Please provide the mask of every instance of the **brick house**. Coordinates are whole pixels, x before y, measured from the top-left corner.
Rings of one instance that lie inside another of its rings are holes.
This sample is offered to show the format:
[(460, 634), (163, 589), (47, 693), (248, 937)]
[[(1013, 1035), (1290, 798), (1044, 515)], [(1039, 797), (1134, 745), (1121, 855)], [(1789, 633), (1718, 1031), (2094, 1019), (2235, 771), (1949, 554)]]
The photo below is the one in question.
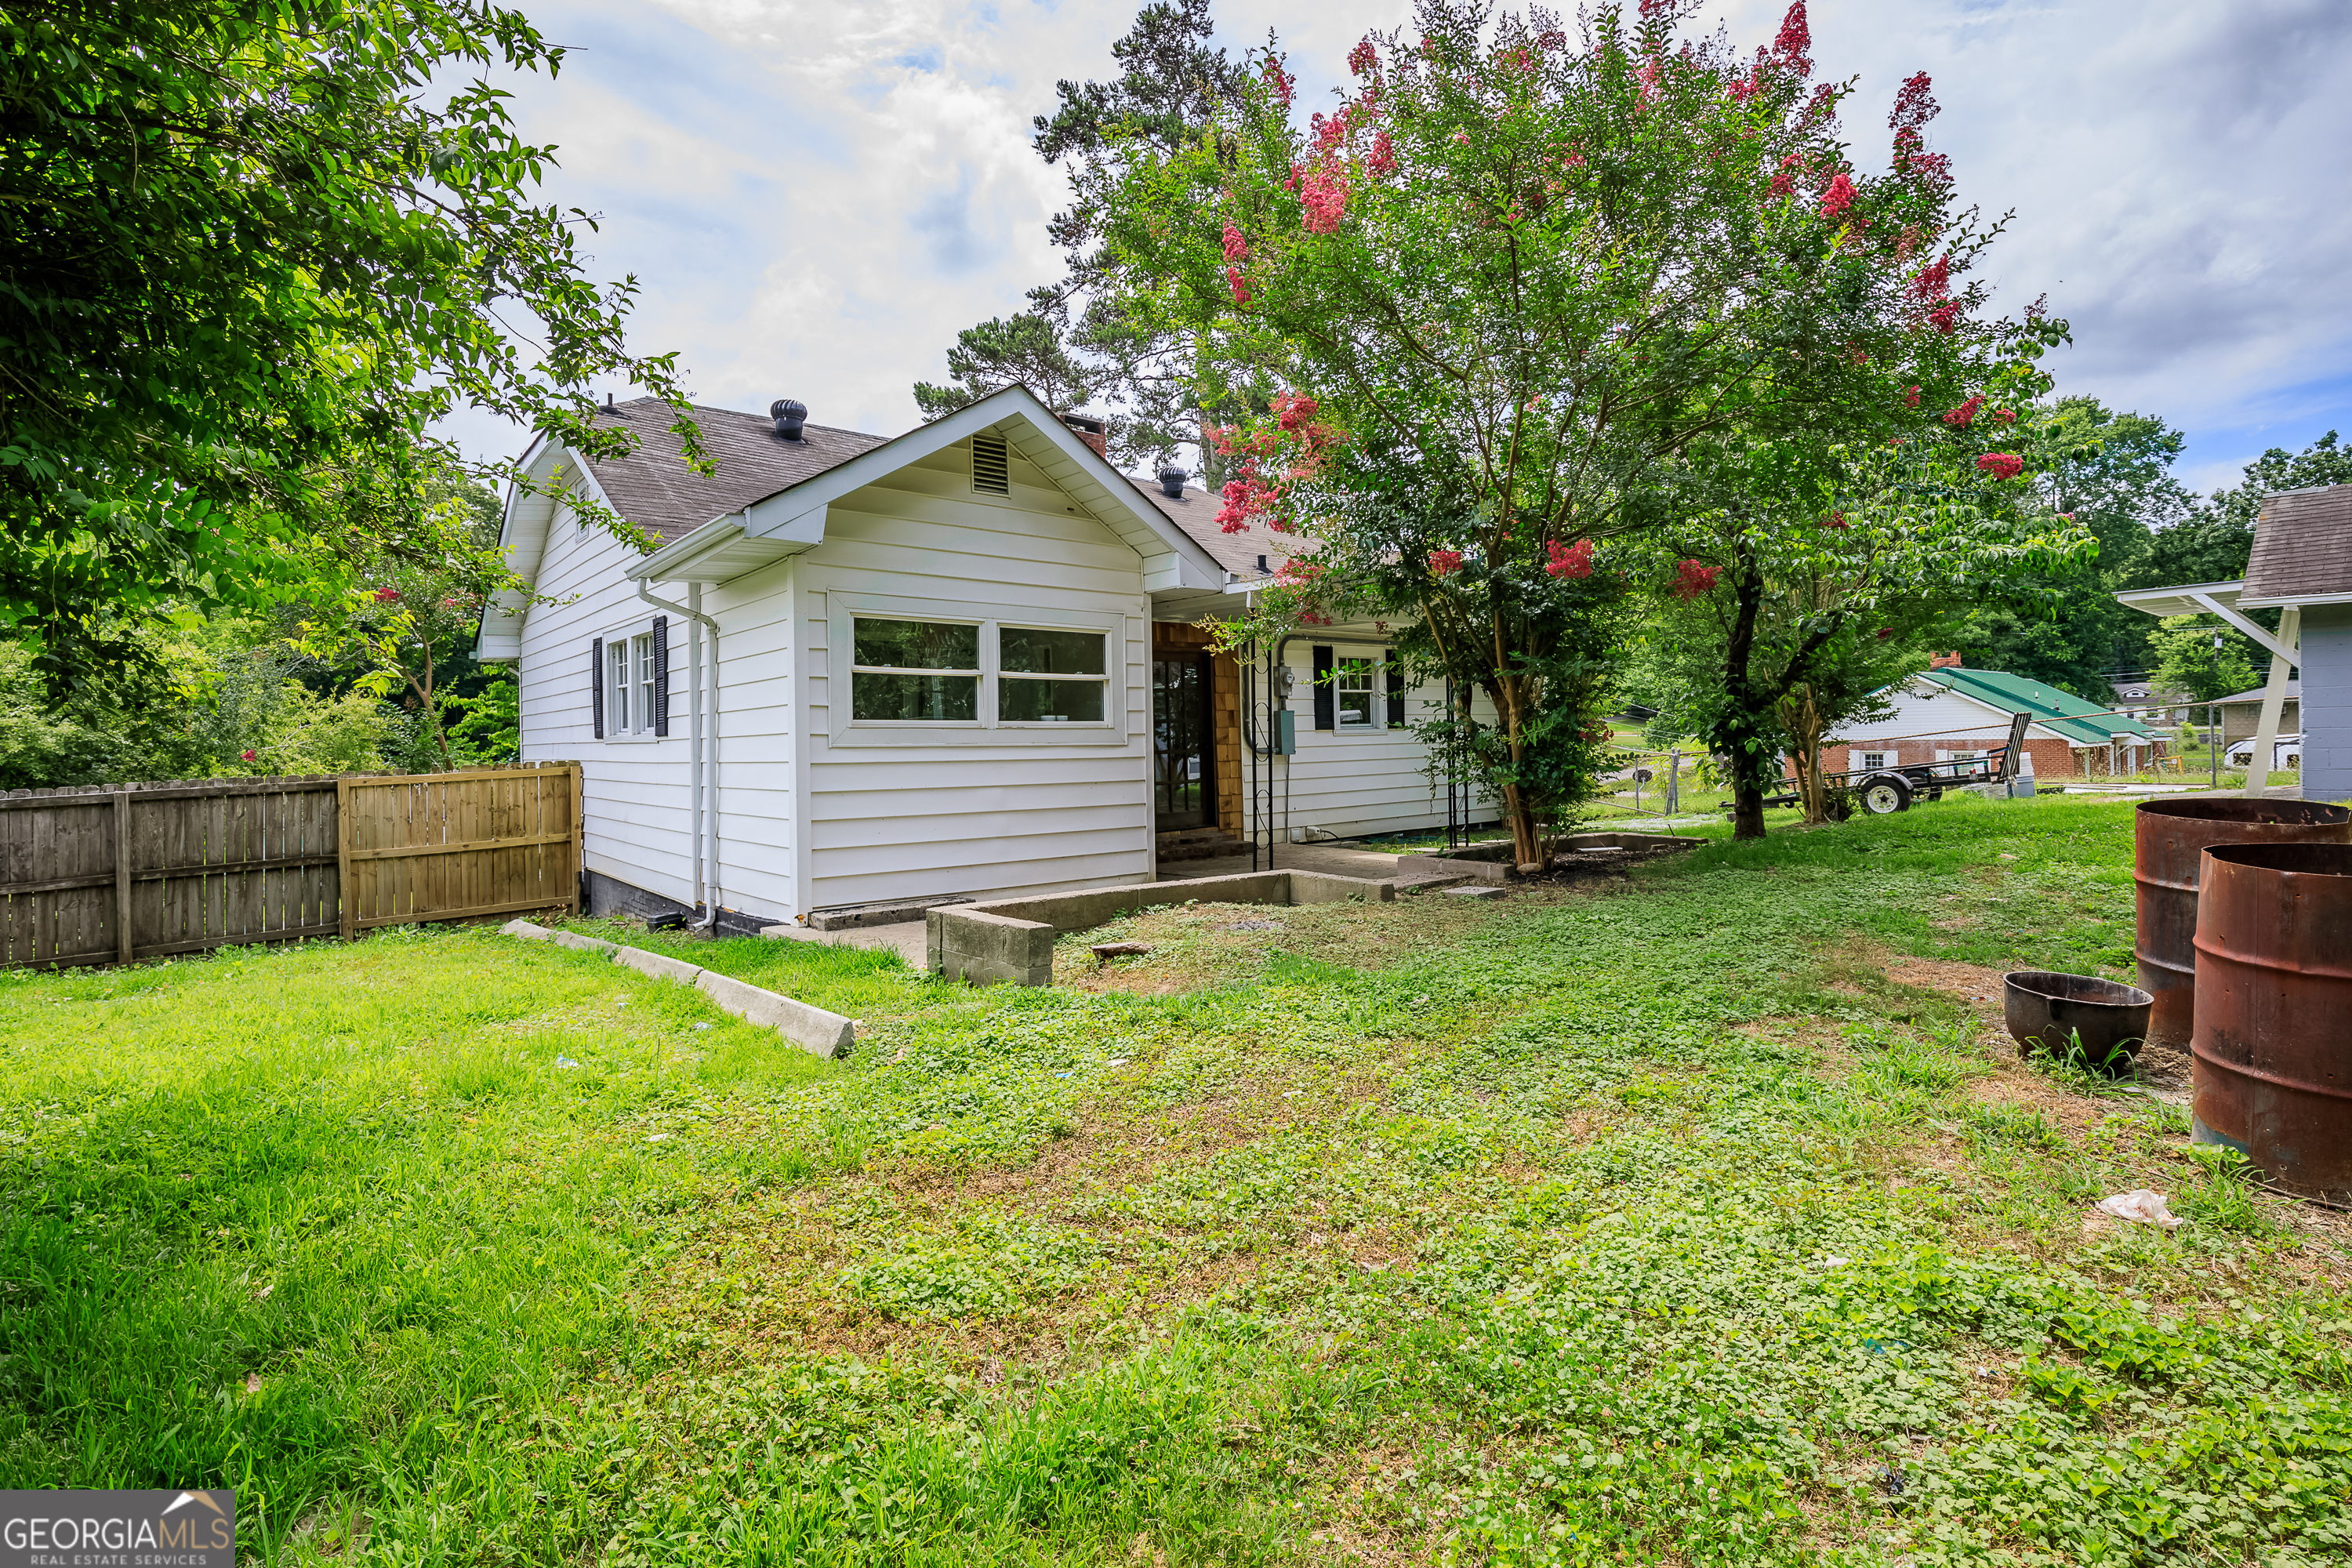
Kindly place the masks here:
[(2165, 733), (2148, 724), (2030, 679), (2000, 672), (1964, 668), (1955, 654), (1935, 656), (1934, 667), (1889, 692), (1895, 711), (1887, 720), (1840, 730), (1824, 747), (1824, 768), (1832, 771), (1964, 762), (2005, 743), (2015, 712), (2031, 714), (2025, 746), (2034, 777), (2059, 779), (2137, 773), (2168, 753)]

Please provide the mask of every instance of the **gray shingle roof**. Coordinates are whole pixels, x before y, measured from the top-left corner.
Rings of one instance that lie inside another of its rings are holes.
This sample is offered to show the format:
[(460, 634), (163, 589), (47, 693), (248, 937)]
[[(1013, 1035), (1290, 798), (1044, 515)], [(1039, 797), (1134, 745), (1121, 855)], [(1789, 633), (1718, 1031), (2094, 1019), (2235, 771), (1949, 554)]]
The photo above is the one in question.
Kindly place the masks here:
[(629, 521), (667, 543), (707, 523), (862, 455), (889, 438), (809, 424), (800, 443), (777, 439), (772, 421), (764, 416), (695, 405), (692, 412), (706, 453), (717, 468), (710, 476), (697, 473), (682, 459), (680, 440), (669, 428), (675, 415), (658, 399), (641, 397), (599, 413), (598, 424), (630, 427), (640, 437), (636, 449), (625, 458), (590, 460), (587, 466), (614, 509)]
[(2256, 528), (2241, 604), (2259, 605), (2327, 595), (2352, 595), (2352, 483), (2276, 493), (2264, 499)]
[(1293, 552), (1286, 536), (1276, 533), (1260, 524), (1253, 524), (1247, 531), (1226, 534), (1215, 520), (1222, 506), (1220, 499), (1195, 486), (1187, 486), (1181, 499), (1168, 497), (1156, 483), (1130, 479), (1137, 489), (1224, 568), (1238, 577), (1259, 577), (1258, 556), (1265, 555), (1268, 571), (1278, 570)]

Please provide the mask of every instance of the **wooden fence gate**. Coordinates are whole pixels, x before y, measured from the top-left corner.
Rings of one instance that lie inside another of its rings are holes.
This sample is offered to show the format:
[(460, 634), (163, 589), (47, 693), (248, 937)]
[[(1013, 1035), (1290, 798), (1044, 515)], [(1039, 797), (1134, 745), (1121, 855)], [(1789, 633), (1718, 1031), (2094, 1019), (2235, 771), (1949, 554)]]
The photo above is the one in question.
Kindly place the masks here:
[(577, 906), (581, 845), (580, 768), (568, 762), (429, 775), (363, 775), (185, 781), (0, 795), (0, 968), (124, 963), (240, 943), (357, 933), (373, 927)]

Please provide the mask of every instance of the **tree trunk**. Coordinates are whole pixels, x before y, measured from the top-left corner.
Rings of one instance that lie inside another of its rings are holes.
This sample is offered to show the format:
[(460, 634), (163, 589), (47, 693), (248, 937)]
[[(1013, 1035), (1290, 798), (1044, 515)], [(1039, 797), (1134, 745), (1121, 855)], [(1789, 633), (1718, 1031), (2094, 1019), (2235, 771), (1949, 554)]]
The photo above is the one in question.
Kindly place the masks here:
[(1718, 738), (1725, 742), (1733, 774), (1735, 840), (1757, 839), (1765, 837), (1762, 813), (1767, 754), (1763, 720), (1772, 705), (1757, 700), (1752, 674), (1756, 629), (1761, 608), (1764, 585), (1760, 575), (1742, 561), (1733, 584), (1737, 607), (1726, 650), (1726, 687), (1732, 705)]

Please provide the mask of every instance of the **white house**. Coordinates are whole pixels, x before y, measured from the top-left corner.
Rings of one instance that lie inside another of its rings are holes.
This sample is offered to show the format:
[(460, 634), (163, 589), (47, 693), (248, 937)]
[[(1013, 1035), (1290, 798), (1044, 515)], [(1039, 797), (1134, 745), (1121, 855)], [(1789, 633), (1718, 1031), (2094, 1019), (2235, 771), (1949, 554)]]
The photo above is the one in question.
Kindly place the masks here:
[[(893, 440), (808, 424), (799, 404), (779, 401), (770, 417), (698, 408), (695, 418), (716, 473), (698, 475), (681, 459), (667, 406), (647, 398), (605, 411), (640, 438), (628, 458), (593, 459), (544, 438), (529, 451), (504, 520), (503, 544), (534, 597), (511, 596), (485, 614), (479, 657), (519, 666), (523, 758), (583, 763), (588, 908), (659, 912), (700, 909), (725, 930), (744, 931), (855, 906), (1149, 881), (1168, 840), (1318, 828), (1344, 837), (1443, 824), (1448, 812), (1405, 725), (1434, 694), (1401, 689), (1379, 625), (1321, 627), (1250, 669), (1207, 651), (1200, 620), (1230, 617), (1283, 558), (1264, 535), (1221, 533), (1213, 500), (1171, 476), (1172, 495), (1119, 474), (1090, 438), (1017, 386)], [(650, 554), (574, 515), (568, 495), (599, 500), (659, 542)]]

